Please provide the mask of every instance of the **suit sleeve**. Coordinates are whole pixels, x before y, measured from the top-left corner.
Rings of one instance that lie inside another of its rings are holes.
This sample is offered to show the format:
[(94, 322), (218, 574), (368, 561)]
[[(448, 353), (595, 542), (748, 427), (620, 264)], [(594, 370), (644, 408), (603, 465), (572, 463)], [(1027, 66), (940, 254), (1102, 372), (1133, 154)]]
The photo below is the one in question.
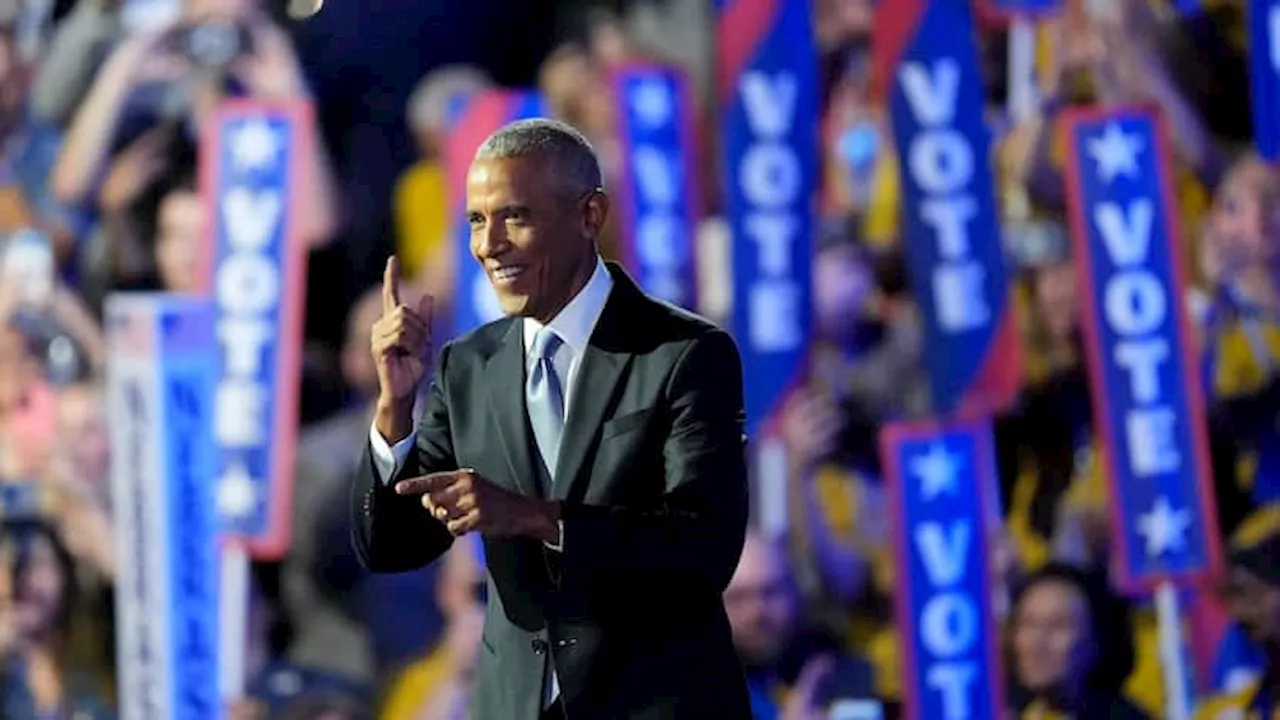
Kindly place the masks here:
[(442, 351), (439, 365), (432, 379), (424, 411), (416, 429), (416, 447), (393, 482), (382, 482), (376, 470), (368, 440), (352, 488), (352, 544), (361, 563), (372, 572), (400, 572), (416, 569), (433, 561), (450, 548), (453, 539), (444, 524), (432, 517), (422, 506), (419, 496), (402, 496), (395, 493), (394, 486), (402, 478), (456, 468), (448, 411), (442, 386), (447, 375), (447, 357), (450, 349), (447, 345)]
[(672, 424), (663, 446), (665, 473), (665, 495), (660, 509), (648, 510), (567, 504), (563, 508), (562, 577), (590, 574), (597, 568), (619, 568), (674, 573), (698, 578), (724, 590), (739, 562), (748, 518), (748, 486), (745, 460), (742, 370), (737, 348), (728, 334), (717, 330), (693, 340), (675, 365), (667, 386)]

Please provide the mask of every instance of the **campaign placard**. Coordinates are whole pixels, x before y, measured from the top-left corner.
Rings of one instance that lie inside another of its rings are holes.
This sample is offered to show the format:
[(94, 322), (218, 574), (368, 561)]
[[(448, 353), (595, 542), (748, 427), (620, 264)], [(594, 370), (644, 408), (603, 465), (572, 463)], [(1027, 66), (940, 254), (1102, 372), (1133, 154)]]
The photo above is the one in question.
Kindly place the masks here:
[(1060, 125), (1067, 154), (1066, 171), (1070, 228), (1081, 291), (1081, 321), (1091, 382), (1095, 430), (1109, 482), (1112, 534), (1118, 547), (1117, 582), (1136, 590), (1164, 581), (1183, 583), (1217, 573), (1222, 561), (1202, 393), (1188, 321), (1186, 285), (1180, 255), (1179, 222), (1171, 191), (1172, 168), (1163, 124), (1155, 110), (1127, 108), (1107, 112), (1075, 110), (1064, 115)]
[(632, 64), (615, 69), (612, 77), (621, 146), (621, 183), (614, 194), (622, 219), (622, 256), (645, 292), (684, 308), (696, 307), (696, 270), (695, 237), (699, 218), (695, 136), (693, 128), (694, 109), (684, 73), (668, 66)]
[(753, 438), (772, 419), (789, 390), (802, 378), (808, 359), (808, 341), (811, 331), (811, 271), (817, 195), (819, 108), (817, 54), (808, 0), (717, 0), (717, 71), (721, 110), (725, 210), (731, 233), (734, 290), (732, 328), (738, 342), (747, 383), (745, 393), (748, 435)]
[(446, 143), (445, 162), (455, 227), (453, 233), (455, 272), (455, 287), (453, 303), (453, 335), (460, 335), (502, 317), (496, 295), (486, 274), (472, 255), (470, 225), (466, 212), (466, 177), (477, 150), (492, 133), (513, 121), (546, 116), (544, 101), (540, 93), (530, 90), (491, 89), (482, 91), (463, 99), (452, 122)]
[(1004, 716), (999, 630), (992, 603), (994, 593), (987, 541), (993, 527), (991, 509), (997, 503), (988, 496), (997, 488), (993, 434), (988, 420), (972, 420), (954, 424), (891, 424), (881, 430), (880, 447), (892, 512), (897, 563), (897, 619), (902, 633), (903, 697), (907, 720), (932, 720), (936, 718), (965, 718), (969, 720), (1001, 720)]
[[(1275, 161), (1280, 155), (1280, 0), (1248, 0), (1249, 51), (1249, 78), (1251, 86), (1251, 104), (1255, 145), (1260, 155), (1266, 160)], [(1185, 15), (1200, 9), (1197, 2), (1193, 3), (1184, 1), (1180, 5), (1196, 7), (1179, 7)]]
[[(877, 60), (885, 65), (892, 128), (898, 153), (903, 200), (902, 238), (915, 298), (921, 312), (933, 409), (938, 415), (994, 412), (1005, 409), (1016, 399), (1021, 387), (1020, 355), (1021, 346), (997, 213), (990, 157), (990, 134), (985, 121), (985, 98), (969, 0), (923, 0), (882, 5), (876, 21)], [(893, 15), (892, 22), (878, 20)]]
[(217, 311), (216, 336), (220, 346), (215, 425), (218, 472), (217, 504), (225, 538), (245, 544), (256, 558), (273, 559), (282, 556), (288, 548), (301, 371), (307, 251), (298, 231), (302, 206), (298, 188), (307, 176), (313, 144), (311, 106), (304, 102), (272, 103), (240, 100), (226, 102), (210, 120), (200, 147), (201, 193), (212, 214), (204, 277)]
[(214, 503), (215, 449), (212, 443), (216, 354), (214, 307), (206, 300), (153, 294), (112, 295), (106, 304), (108, 417), (111, 440), (111, 482), (117, 559), (116, 626), (120, 716), (142, 720), (218, 720), (223, 716), (218, 688), (218, 521)]

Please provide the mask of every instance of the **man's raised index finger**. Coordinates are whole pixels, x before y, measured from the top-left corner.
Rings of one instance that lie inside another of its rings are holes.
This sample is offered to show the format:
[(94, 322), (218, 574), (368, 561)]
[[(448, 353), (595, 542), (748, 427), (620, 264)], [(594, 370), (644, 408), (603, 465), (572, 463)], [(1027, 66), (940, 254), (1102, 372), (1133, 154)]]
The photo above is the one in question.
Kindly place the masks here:
[(422, 476), (408, 479), (398, 482), (395, 487), (397, 493), (403, 495), (423, 494), (448, 487), (451, 483), (470, 472), (466, 470), (456, 470), (432, 473)]
[(398, 276), (399, 270), (397, 257), (393, 255), (388, 258), (384, 272), (382, 292), (384, 311), (389, 312), (398, 306), (400, 302), (399, 293), (399, 281)]

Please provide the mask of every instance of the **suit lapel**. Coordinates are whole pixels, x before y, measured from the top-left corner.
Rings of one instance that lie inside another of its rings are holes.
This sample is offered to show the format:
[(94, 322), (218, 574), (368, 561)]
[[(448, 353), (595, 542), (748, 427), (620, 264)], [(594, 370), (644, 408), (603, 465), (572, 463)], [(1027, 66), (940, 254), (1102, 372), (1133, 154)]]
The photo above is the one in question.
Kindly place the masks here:
[(498, 349), (486, 362), (484, 375), (492, 421), (495, 427), (515, 485), (524, 494), (531, 497), (541, 497), (542, 493), (537, 483), (533, 463), (535, 459), (526, 417), (524, 385), (525, 370), (521, 321), (512, 322)]
[(575, 485), (581, 481), (584, 462), (596, 443), (603, 423), (616, 403), (616, 394), (620, 389), (634, 355), (625, 341), (622, 328), (629, 326), (627, 318), (633, 301), (641, 295), (639, 290), (620, 268), (609, 263), (615, 284), (584, 352), (568, 410), (564, 432), (562, 436), (552, 494), (554, 500), (565, 500), (571, 496)]

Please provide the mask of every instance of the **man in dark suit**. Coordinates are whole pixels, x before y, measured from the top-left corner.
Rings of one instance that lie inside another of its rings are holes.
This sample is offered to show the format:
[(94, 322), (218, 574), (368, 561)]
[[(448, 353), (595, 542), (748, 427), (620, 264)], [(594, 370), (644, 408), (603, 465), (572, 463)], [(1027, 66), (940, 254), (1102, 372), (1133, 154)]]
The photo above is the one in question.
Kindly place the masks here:
[(371, 570), (393, 572), (415, 569), (438, 558), (457, 536), (478, 531), (484, 540), (490, 585), (473, 720), (532, 720), (540, 718), (748, 719), (749, 700), (721, 598), (741, 554), (748, 514), (740, 359), (731, 337), (704, 320), (645, 296), (621, 268), (601, 261), (596, 243), (609, 209), (595, 152), (577, 130), (554, 120), (527, 120), (502, 128), (481, 146), (468, 176), (466, 192), (473, 254), (492, 283), (505, 317), (445, 345), (415, 433), (410, 412), (430, 344), (430, 298), (411, 308), (398, 297), (394, 257), (384, 277), (384, 313), (371, 334), (381, 389), (368, 449), (353, 488), (354, 545)]

